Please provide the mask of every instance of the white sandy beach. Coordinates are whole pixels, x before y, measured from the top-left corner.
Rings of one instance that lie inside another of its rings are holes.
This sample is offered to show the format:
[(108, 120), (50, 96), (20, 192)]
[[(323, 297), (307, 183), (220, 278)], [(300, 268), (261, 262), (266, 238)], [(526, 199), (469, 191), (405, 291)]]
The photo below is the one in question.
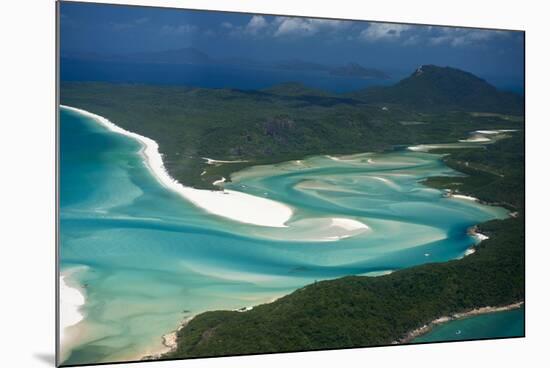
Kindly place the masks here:
[[(489, 236), (486, 235), (481, 233), (477, 232), (477, 226), (475, 226), (469, 229), (468, 230), (468, 234), (473, 237), (475, 241), (475, 245), (479, 245), (482, 241), (489, 239)], [(458, 257), (457, 260), (475, 253), (476, 249), (474, 245), (465, 250), (465, 251), (462, 256)]]
[(493, 135), (498, 134), (501, 132), (497, 130), (476, 130), (475, 133), (478, 133), (486, 135)]
[(224, 178), (223, 176), (222, 179), (217, 180), (212, 183), (214, 185), (219, 186), (219, 185), (224, 183), (226, 180), (225, 176)]
[(474, 235), (478, 243), (488, 239), (490, 238), (486, 235), (481, 233), (476, 232)]
[(66, 278), (70, 276), (70, 272), (65, 272), (60, 275), (59, 291), (60, 299), (60, 336), (61, 346), (65, 342), (66, 336), (65, 332), (66, 328), (74, 325), (81, 321), (84, 317), (79, 308), (85, 303), (85, 298), (82, 292), (78, 288), (72, 287), (67, 284)]
[[(458, 140), (459, 143), (464, 143), (468, 144), (475, 143), (491, 143), (495, 141), (495, 137), (494, 136), (505, 133), (513, 132), (518, 131), (515, 129), (502, 129), (498, 130), (478, 130), (471, 132), (471, 136), (467, 138)], [(408, 150), (418, 152), (427, 152), (434, 149), (443, 148), (462, 148), (459, 144), (455, 143), (448, 143), (446, 144), (421, 144), (407, 147)]]
[(72, 274), (78, 270), (75, 268), (61, 272), (59, 282), (59, 332), (60, 358), (61, 362), (69, 356), (73, 346), (78, 339), (79, 330), (73, 327), (84, 319), (84, 315), (80, 308), (85, 304), (85, 296), (83, 291), (77, 287), (73, 286), (69, 280)]
[(471, 247), (472, 248), (468, 248), (464, 253), (464, 257), (465, 257), (474, 253), (475, 253), (476, 249), (475, 251), (475, 248)]
[(201, 157), (205, 160), (206, 160), (207, 164), (212, 165), (227, 163), (236, 163), (249, 162), (246, 160), (231, 160), (233, 161), (225, 160), (218, 160), (210, 158), (205, 157)]
[(492, 140), (481, 135), (473, 135), (473, 136), (466, 139), (462, 139), (458, 141), (460, 142), (465, 143), (471, 142), (469, 143), (476, 143), (489, 142)]
[(471, 136), (468, 138), (459, 140), (459, 142), (467, 142), (476, 143), (491, 142), (497, 135), (509, 132), (513, 132), (517, 130), (503, 129), (501, 130), (478, 130), (471, 132)]
[[(177, 193), (195, 205), (212, 214), (220, 216), (236, 221), (260, 226), (277, 227), (286, 227), (285, 223), (291, 218), (293, 211), (291, 207), (273, 200), (231, 190), (220, 191), (202, 190), (184, 186), (169, 175), (164, 166), (157, 142), (147, 137), (123, 129), (102, 116), (77, 108), (62, 105), (61, 107), (82, 114), (95, 120), (111, 131), (130, 137), (140, 142), (143, 146), (142, 153), (146, 164), (157, 180), (165, 187)], [(205, 158), (209, 164), (236, 162), (244, 161), (222, 161)]]
[(493, 135), (500, 134), (508, 132), (513, 132), (518, 131), (515, 129), (503, 129), (499, 130), (478, 130), (474, 132), (486, 135)]
[(480, 201), (476, 198), (471, 196), (459, 194), (450, 194), (450, 197), (453, 198), (466, 200), (473, 201)]
[(411, 146), (407, 147), (408, 150), (416, 152), (427, 152), (432, 149), (435, 149), (440, 148), (436, 145), (427, 145), (421, 144), (419, 145)]

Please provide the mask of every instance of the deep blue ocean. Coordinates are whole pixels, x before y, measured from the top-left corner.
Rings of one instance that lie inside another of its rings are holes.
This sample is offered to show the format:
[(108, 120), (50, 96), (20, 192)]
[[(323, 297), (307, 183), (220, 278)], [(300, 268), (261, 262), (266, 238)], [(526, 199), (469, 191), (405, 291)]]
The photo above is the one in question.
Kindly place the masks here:
[[(189, 86), (208, 88), (228, 88), (250, 90), (267, 88), (277, 84), (288, 82), (299, 82), (308, 87), (339, 93), (349, 92), (373, 86), (380, 86), (391, 85), (410, 75), (413, 71), (388, 71), (391, 79), (367, 79), (351, 77), (334, 76), (322, 71), (294, 71), (271, 68), (257, 68), (234, 66), (210, 65), (188, 65), (144, 64), (89, 61), (61, 59), (61, 81), (97, 81), (121, 83), (134, 83)], [(524, 90), (522, 79), (490, 75), (481, 76), (498, 88), (522, 94)]]
[(388, 80), (376, 79), (367, 79), (332, 76), (325, 72), (317, 71), (306, 72), (300, 71), (291, 71), (272, 68), (253, 68), (233, 66), (209, 65), (189, 65), (144, 64), (86, 61), (63, 60), (61, 66), (61, 79), (65, 81), (98, 81), (122, 83), (133, 83), (178, 85), (209, 88), (228, 88), (249, 90), (267, 88), (277, 84), (288, 82), (298, 82), (310, 87), (336, 92), (346, 92), (376, 85), (386, 85), (396, 82), (399, 78), (393, 78)]
[(455, 341), (494, 338), (517, 337), (524, 336), (525, 322), (525, 309), (523, 307), (513, 310), (485, 314), (463, 319), (456, 320), (437, 326), (428, 333), (411, 341), (417, 343), (426, 342)]

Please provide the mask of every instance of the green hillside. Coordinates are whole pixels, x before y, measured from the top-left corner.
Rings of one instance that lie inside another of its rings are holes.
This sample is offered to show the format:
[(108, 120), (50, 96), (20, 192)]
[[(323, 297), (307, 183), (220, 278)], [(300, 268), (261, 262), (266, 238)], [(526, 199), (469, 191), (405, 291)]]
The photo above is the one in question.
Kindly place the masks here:
[(354, 97), (369, 103), (394, 103), (408, 106), (416, 111), (435, 110), (445, 110), (456, 109), (470, 111), (486, 111), (507, 113), (523, 115), (523, 97), (513, 93), (500, 91), (482, 79), (470, 73), (454, 68), (429, 65), (423, 65), (408, 77), (402, 80), (395, 85), (388, 87), (372, 88), (350, 94)]

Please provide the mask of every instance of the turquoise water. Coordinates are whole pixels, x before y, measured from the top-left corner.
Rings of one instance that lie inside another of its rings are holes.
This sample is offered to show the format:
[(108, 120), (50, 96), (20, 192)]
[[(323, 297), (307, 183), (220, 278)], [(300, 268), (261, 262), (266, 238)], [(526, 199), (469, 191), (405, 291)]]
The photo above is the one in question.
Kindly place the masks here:
[[(437, 155), (407, 151), (379, 154), (365, 154), (342, 157), (317, 156), (275, 165), (253, 167), (235, 174), (225, 187), (277, 200), (291, 206), (295, 213), (284, 229), (247, 225), (209, 214), (162, 186), (150, 173), (140, 153), (141, 145), (132, 139), (109, 131), (91, 118), (61, 108), (60, 133), (60, 261), (62, 270), (75, 269), (71, 276), (86, 294), (85, 319), (73, 328), (78, 332), (77, 337), (62, 347), (62, 358), (69, 364), (133, 360), (162, 350), (161, 336), (175, 329), (182, 319), (207, 310), (232, 309), (264, 303), (314, 281), (349, 275), (375, 275), (427, 262), (439, 262), (461, 257), (475, 240), (465, 233), (468, 227), (490, 219), (507, 217), (506, 210), (466, 200), (443, 198), (442, 192), (422, 186), (418, 181), (432, 175), (456, 175)], [(364, 227), (351, 230), (334, 222), (332, 218), (349, 220)]]
[(469, 340), (489, 338), (512, 337), (517, 337), (524, 336), (524, 307), (513, 310), (484, 314), (473, 317), (451, 321), (435, 327), (428, 333), (417, 338), (412, 341), (413, 343), (424, 342), (454, 341), (463, 340)]

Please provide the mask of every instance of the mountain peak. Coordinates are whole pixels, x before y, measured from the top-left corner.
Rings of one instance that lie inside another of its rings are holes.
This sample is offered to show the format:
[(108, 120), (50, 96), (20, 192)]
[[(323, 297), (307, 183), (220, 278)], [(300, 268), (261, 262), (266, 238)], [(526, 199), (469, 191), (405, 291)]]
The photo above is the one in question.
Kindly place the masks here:
[(446, 66), (426, 65), (421, 65), (408, 77), (400, 81), (393, 86), (375, 89), (371, 89), (364, 94), (368, 101), (374, 102), (393, 103), (407, 105), (419, 110), (448, 109), (454, 109), (474, 111), (523, 113), (523, 100), (521, 96), (511, 93), (500, 91), (492, 85), (471, 73), (458, 69)]
[(413, 74), (413, 76), (417, 76), (422, 74), (424, 72), (423, 67), (424, 69), (424, 65), (420, 65)]
[(431, 64), (423, 64), (419, 66), (412, 75), (417, 75), (415, 76), (421, 75), (426, 72), (430, 73), (431, 72), (435, 72), (439, 70), (442, 70), (450, 67), (442, 67)]

